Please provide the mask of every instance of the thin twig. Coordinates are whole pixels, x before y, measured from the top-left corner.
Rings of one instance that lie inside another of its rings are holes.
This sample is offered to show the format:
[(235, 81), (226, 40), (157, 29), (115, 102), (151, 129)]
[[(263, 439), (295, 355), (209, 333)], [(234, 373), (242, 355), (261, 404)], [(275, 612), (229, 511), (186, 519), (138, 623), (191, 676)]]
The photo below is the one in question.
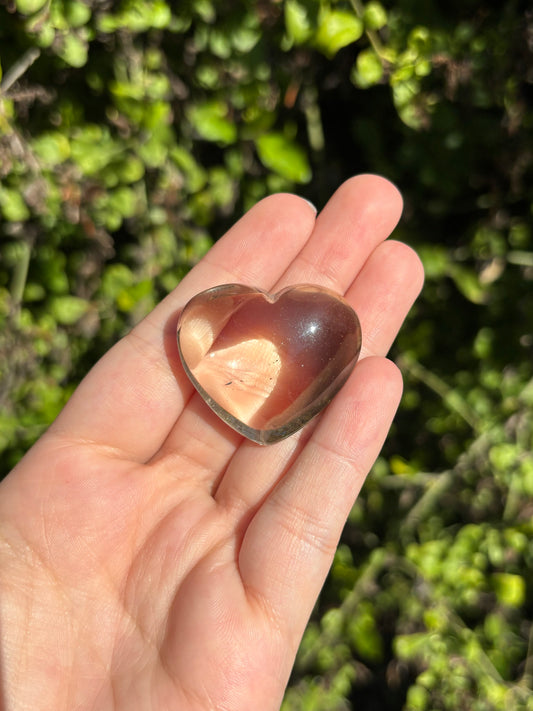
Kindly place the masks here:
[(30, 241), (20, 241), (20, 254), (14, 269), (11, 285), (11, 297), (13, 312), (17, 317), (20, 312), (24, 290), (26, 284), (32, 248)]
[[(382, 569), (387, 568), (391, 562), (392, 558), (390, 554), (383, 551), (376, 551), (367, 564), (352, 589), (340, 605), (339, 611), (344, 619), (349, 619), (355, 614), (358, 606), (365, 595), (368, 595), (378, 576)], [(336, 635), (323, 629), (321, 633), (305, 653), (300, 652), (297, 662), (298, 669), (309, 669), (315, 662), (321, 650), (331, 646), (336, 642)]]
[(398, 360), (399, 367), (406, 370), (415, 378), (424, 384), (442, 398), (443, 402), (452, 410), (456, 412), (473, 430), (477, 431), (479, 426), (477, 416), (465, 401), (446, 382), (433, 372), (427, 369), (417, 361), (402, 355)]
[(401, 532), (402, 540), (408, 540), (421, 522), (428, 517), (440, 502), (440, 498), (462, 474), (472, 468), (474, 463), (481, 453), (485, 454), (490, 442), (491, 431), (481, 434), (472, 442), (466, 451), (462, 453), (452, 469), (446, 470), (429, 480), (429, 486), (411, 510), (402, 525)]
[(410, 536), (417, 527), (421, 521), (425, 520), (428, 516), (439, 503), (442, 495), (451, 485), (453, 481), (453, 474), (452, 470), (446, 470), (434, 480), (426, 491), (412, 508), (402, 524), (401, 534), (403, 538)]
[(27, 50), (9, 69), (4, 75), (0, 84), (0, 94), (6, 94), (7, 92), (30, 67), (37, 59), (40, 55), (40, 50), (34, 47)]
[(524, 669), (522, 677), (519, 682), (521, 686), (527, 688), (525, 689), (533, 690), (533, 624), (531, 624), (530, 629), (529, 637), (527, 654), (525, 662)]
[(506, 255), (507, 261), (511, 264), (528, 267), (533, 267), (533, 252), (530, 252), (518, 250), (512, 250)]
[(404, 474), (394, 474), (388, 475), (378, 481), (381, 486), (388, 489), (402, 489), (414, 486), (427, 486), (432, 484), (443, 475), (439, 472), (420, 472)]
[[(461, 617), (451, 606), (446, 596), (438, 593), (432, 583), (414, 562), (403, 557), (395, 560), (396, 568), (402, 569), (414, 579), (422, 581), (424, 585), (417, 586), (421, 599), (428, 607), (434, 608), (440, 605), (443, 610), (453, 636), (457, 639), (466, 641), (470, 646), (473, 644), (477, 653), (476, 663), (485, 673), (497, 683), (507, 688), (515, 699), (519, 697), (520, 701), (529, 698), (529, 691), (524, 688), (529, 680), (523, 678), (519, 684), (506, 682), (482, 646), (474, 631), (465, 623)], [(530, 644), (533, 638), (530, 636)]]
[[(384, 55), (384, 49), (380, 39), (375, 31), (369, 29), (365, 29), (365, 33), (372, 47), (380, 59), (384, 62), (386, 61)], [(364, 11), (364, 7), (360, 0), (350, 0), (351, 4), (359, 19), (363, 22)]]

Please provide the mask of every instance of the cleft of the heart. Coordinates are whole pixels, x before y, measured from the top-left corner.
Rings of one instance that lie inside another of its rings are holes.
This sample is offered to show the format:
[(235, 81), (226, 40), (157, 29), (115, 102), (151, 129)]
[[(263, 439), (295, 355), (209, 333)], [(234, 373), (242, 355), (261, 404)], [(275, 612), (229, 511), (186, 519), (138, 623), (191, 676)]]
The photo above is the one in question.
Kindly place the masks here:
[(227, 284), (214, 287), (198, 294), (189, 301), (180, 315), (177, 332), (178, 349), (184, 369), (200, 395), (222, 420), (252, 441), (262, 444), (277, 442), (299, 430), (328, 404), (346, 381), (356, 363), (361, 348), (361, 330), (358, 317), (346, 300), (332, 291), (315, 285), (303, 284), (288, 287), (275, 294), (238, 284)]

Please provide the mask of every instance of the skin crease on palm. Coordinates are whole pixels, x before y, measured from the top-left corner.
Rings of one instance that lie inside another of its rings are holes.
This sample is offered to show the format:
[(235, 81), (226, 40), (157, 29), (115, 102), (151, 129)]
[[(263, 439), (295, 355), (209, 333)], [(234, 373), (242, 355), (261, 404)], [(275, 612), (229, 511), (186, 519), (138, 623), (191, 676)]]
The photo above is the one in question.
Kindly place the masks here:
[[(381, 177), (366, 175), (349, 179), (335, 193), (318, 216), (304, 199), (281, 193), (262, 200), (243, 216), (161, 304), (101, 359), (82, 382), (60, 416), (0, 485), (0, 684), (5, 710), (108, 711), (112, 709), (172, 711), (273, 711), (280, 706), (301, 636), (330, 566), (345, 520), (385, 439), (401, 395), (401, 375), (386, 354), (424, 281), (420, 261), (409, 247), (387, 238), (400, 218), (402, 203), (398, 190)], [(359, 314), (363, 335), (361, 356), (350, 378), (328, 407), (299, 433), (266, 448), (245, 440), (216, 417), (193, 389), (180, 364), (175, 341), (176, 322), (182, 308), (194, 294), (221, 283), (240, 283), (275, 291), (295, 283), (317, 283), (345, 296)]]

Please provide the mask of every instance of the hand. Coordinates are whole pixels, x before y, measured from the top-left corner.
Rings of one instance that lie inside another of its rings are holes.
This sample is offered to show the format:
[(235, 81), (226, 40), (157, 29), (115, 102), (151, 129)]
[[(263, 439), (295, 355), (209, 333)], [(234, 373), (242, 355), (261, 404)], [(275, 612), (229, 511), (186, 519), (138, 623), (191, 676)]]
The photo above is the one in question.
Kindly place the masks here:
[[(98, 710), (123, 709), (265, 711), (279, 708), (301, 636), (331, 563), (346, 518), (387, 433), (401, 394), (401, 378), (396, 366), (384, 357), (423, 282), (421, 263), (408, 246), (385, 240), (401, 214), (401, 197), (389, 182), (374, 176), (358, 176), (341, 185), (317, 219), (310, 205), (296, 196), (278, 194), (262, 200), (243, 217), (150, 315), (122, 340), (88, 374), (56, 421), (0, 486), (0, 676), (7, 709)], [(187, 301), (200, 290), (231, 281), (275, 290), (294, 283), (318, 283), (346, 296), (360, 316), (363, 334), (362, 355), (351, 377), (327, 409), (301, 432), (277, 444), (263, 448), (245, 440), (216, 417), (193, 390), (180, 365), (175, 342), (176, 318)]]

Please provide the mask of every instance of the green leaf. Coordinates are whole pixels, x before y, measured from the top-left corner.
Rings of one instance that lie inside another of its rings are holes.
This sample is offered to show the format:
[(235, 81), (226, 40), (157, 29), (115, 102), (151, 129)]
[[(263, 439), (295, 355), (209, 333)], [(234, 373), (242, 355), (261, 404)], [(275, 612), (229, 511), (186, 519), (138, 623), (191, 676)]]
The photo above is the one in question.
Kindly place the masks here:
[(142, 179), (144, 175), (144, 165), (140, 159), (135, 155), (130, 155), (125, 157), (123, 162), (114, 169), (120, 181), (129, 184), (134, 183)]
[(87, 24), (91, 16), (91, 10), (85, 2), (81, 2), (73, 1), (65, 4), (65, 15), (70, 27), (77, 28)]
[(231, 56), (232, 50), (231, 41), (228, 34), (214, 29), (210, 34), (209, 39), (209, 47), (211, 52), (217, 57), (221, 59), (227, 59)]
[(417, 250), (418, 254), (422, 261), (424, 268), (425, 275), (427, 280), (432, 279), (437, 279), (447, 275), (450, 269), (451, 258), (449, 252), (446, 248), (436, 245), (420, 245)]
[[(76, 130), (71, 141), (71, 148), (72, 156), (82, 171), (87, 175), (94, 175), (98, 174), (121, 152), (120, 146), (112, 140), (108, 130), (100, 125), (90, 124), (86, 124)], [(94, 150), (96, 145), (99, 150)]]
[(70, 157), (70, 143), (64, 134), (57, 132), (52, 132), (48, 133), (44, 133), (33, 142), (33, 149), (37, 157), (47, 166), (53, 167), (62, 163)]
[(319, 27), (314, 39), (316, 47), (320, 50), (327, 56), (331, 58), (342, 48), (354, 42), (360, 38), (363, 33), (364, 28), (363, 23), (359, 18), (352, 13), (345, 11), (341, 11), (323, 10), (319, 16)]
[(452, 263), (450, 270), (450, 274), (460, 292), (470, 301), (475, 304), (482, 304), (486, 302), (487, 298), (487, 292), (483, 287), (477, 275), (474, 271)]
[(197, 162), (191, 153), (181, 146), (175, 146), (171, 151), (170, 156), (183, 174), (188, 191), (191, 193), (197, 192), (203, 188), (207, 179), (206, 172)]
[(424, 658), (428, 651), (428, 642), (431, 635), (427, 633), (423, 632), (421, 633), (417, 633), (402, 635), (398, 635), (394, 640), (394, 649), (397, 656), (403, 660), (411, 660), (420, 657)]
[(387, 23), (387, 13), (384, 7), (378, 1), (371, 1), (364, 7), (363, 20), (366, 28), (370, 30), (381, 30)]
[(235, 125), (228, 117), (229, 110), (226, 102), (219, 100), (212, 100), (196, 106), (192, 107), (189, 113), (189, 118), (193, 126), (201, 137), (206, 140), (226, 144), (230, 144), (236, 141), (237, 137), (237, 130)]
[(261, 33), (259, 29), (245, 27), (236, 30), (231, 37), (231, 41), (234, 48), (239, 52), (244, 54), (251, 51), (254, 48), (261, 38)]
[(343, 611), (337, 608), (332, 608), (324, 614), (321, 620), (321, 626), (327, 636), (334, 637), (339, 637), (342, 633), (344, 622)]
[(81, 317), (85, 315), (90, 308), (90, 302), (82, 298), (70, 295), (54, 297), (50, 302), (50, 311), (53, 316), (60, 324), (65, 326), (72, 325), (79, 321)]
[(74, 34), (66, 34), (63, 39), (63, 44), (61, 48), (60, 55), (63, 60), (72, 67), (79, 68), (86, 64), (88, 56), (88, 47), (86, 42), (78, 36)]
[(279, 132), (266, 133), (257, 139), (256, 145), (259, 158), (265, 167), (292, 181), (299, 183), (306, 183), (310, 181), (312, 173), (306, 154), (302, 147)]
[(172, 18), (172, 13), (167, 3), (162, 0), (156, 0), (152, 5), (151, 26), (158, 29), (162, 29), (168, 26)]
[(353, 83), (362, 88), (367, 88), (378, 83), (382, 79), (384, 71), (382, 61), (372, 49), (368, 48), (360, 52), (357, 58), (351, 77)]
[(211, 169), (209, 176), (209, 183), (211, 196), (214, 203), (220, 207), (224, 207), (231, 204), (235, 194), (234, 183), (231, 177), (225, 169), (221, 167), (215, 167)]
[(16, 190), (8, 188), (0, 187), (0, 209), (5, 219), (11, 222), (22, 222), (26, 220), (30, 217), (30, 212), (21, 194)]
[(372, 661), (380, 661), (383, 657), (383, 642), (377, 626), (372, 607), (368, 602), (361, 602), (358, 607), (356, 614), (350, 617), (347, 624), (349, 637), (354, 647), (361, 656), (366, 659)]
[(314, 23), (310, 11), (309, 5), (305, 5), (297, 0), (287, 0), (285, 3), (285, 24), (287, 33), (290, 39), (297, 44), (302, 44), (311, 38), (314, 30)]
[(122, 311), (126, 313), (131, 311), (138, 305), (141, 300), (150, 295), (153, 288), (153, 283), (151, 279), (146, 279), (140, 282), (122, 290), (117, 297), (117, 307)]
[(30, 15), (34, 14), (43, 8), (47, 1), (48, 0), (16, 0), (16, 8), (18, 12), (24, 15)]
[(120, 214), (124, 218), (131, 218), (136, 213), (138, 200), (135, 191), (131, 188), (125, 186), (121, 186), (112, 192), (109, 199), (109, 206)]
[(415, 474), (418, 470), (418, 468), (414, 466), (403, 458), (398, 455), (392, 455), (390, 458), (390, 469), (393, 474), (398, 475), (410, 475)]
[(525, 602), (525, 594), (526, 588), (524, 579), (519, 575), (504, 573), (496, 573), (492, 575), (493, 586), (497, 597), (502, 604), (512, 607), (519, 607)]
[(170, 24), (172, 17), (171, 12), (167, 4), (162, 0), (156, 0), (153, 2), (132, 2), (126, 5), (122, 12), (115, 18), (108, 16), (99, 21), (99, 27), (105, 32), (111, 32), (118, 27), (122, 27), (130, 32), (140, 33), (152, 28), (162, 29)]
[(216, 18), (216, 11), (214, 6), (211, 0), (195, 0), (193, 5), (194, 11), (204, 22), (209, 23), (213, 23)]
[(118, 294), (123, 290), (129, 288), (134, 282), (134, 276), (131, 270), (125, 264), (113, 264), (108, 267), (103, 276), (101, 286), (101, 291), (104, 297), (110, 298), (114, 300), (118, 298)]
[(30, 282), (25, 285), (24, 289), (23, 300), (25, 303), (39, 301), (43, 300), (46, 296), (46, 291), (43, 285), (38, 283)]
[(409, 48), (414, 49), (417, 54), (426, 54), (431, 50), (432, 32), (427, 27), (421, 26), (417, 26), (409, 33), (408, 44)]
[(491, 464), (497, 469), (504, 472), (508, 471), (516, 465), (520, 458), (521, 450), (520, 446), (516, 444), (508, 442), (502, 442), (491, 447), (489, 451), (489, 459)]
[(428, 708), (427, 706), (429, 699), (428, 691), (420, 685), (413, 685), (408, 689), (405, 709), (406, 707), (410, 711), (424, 711)]

